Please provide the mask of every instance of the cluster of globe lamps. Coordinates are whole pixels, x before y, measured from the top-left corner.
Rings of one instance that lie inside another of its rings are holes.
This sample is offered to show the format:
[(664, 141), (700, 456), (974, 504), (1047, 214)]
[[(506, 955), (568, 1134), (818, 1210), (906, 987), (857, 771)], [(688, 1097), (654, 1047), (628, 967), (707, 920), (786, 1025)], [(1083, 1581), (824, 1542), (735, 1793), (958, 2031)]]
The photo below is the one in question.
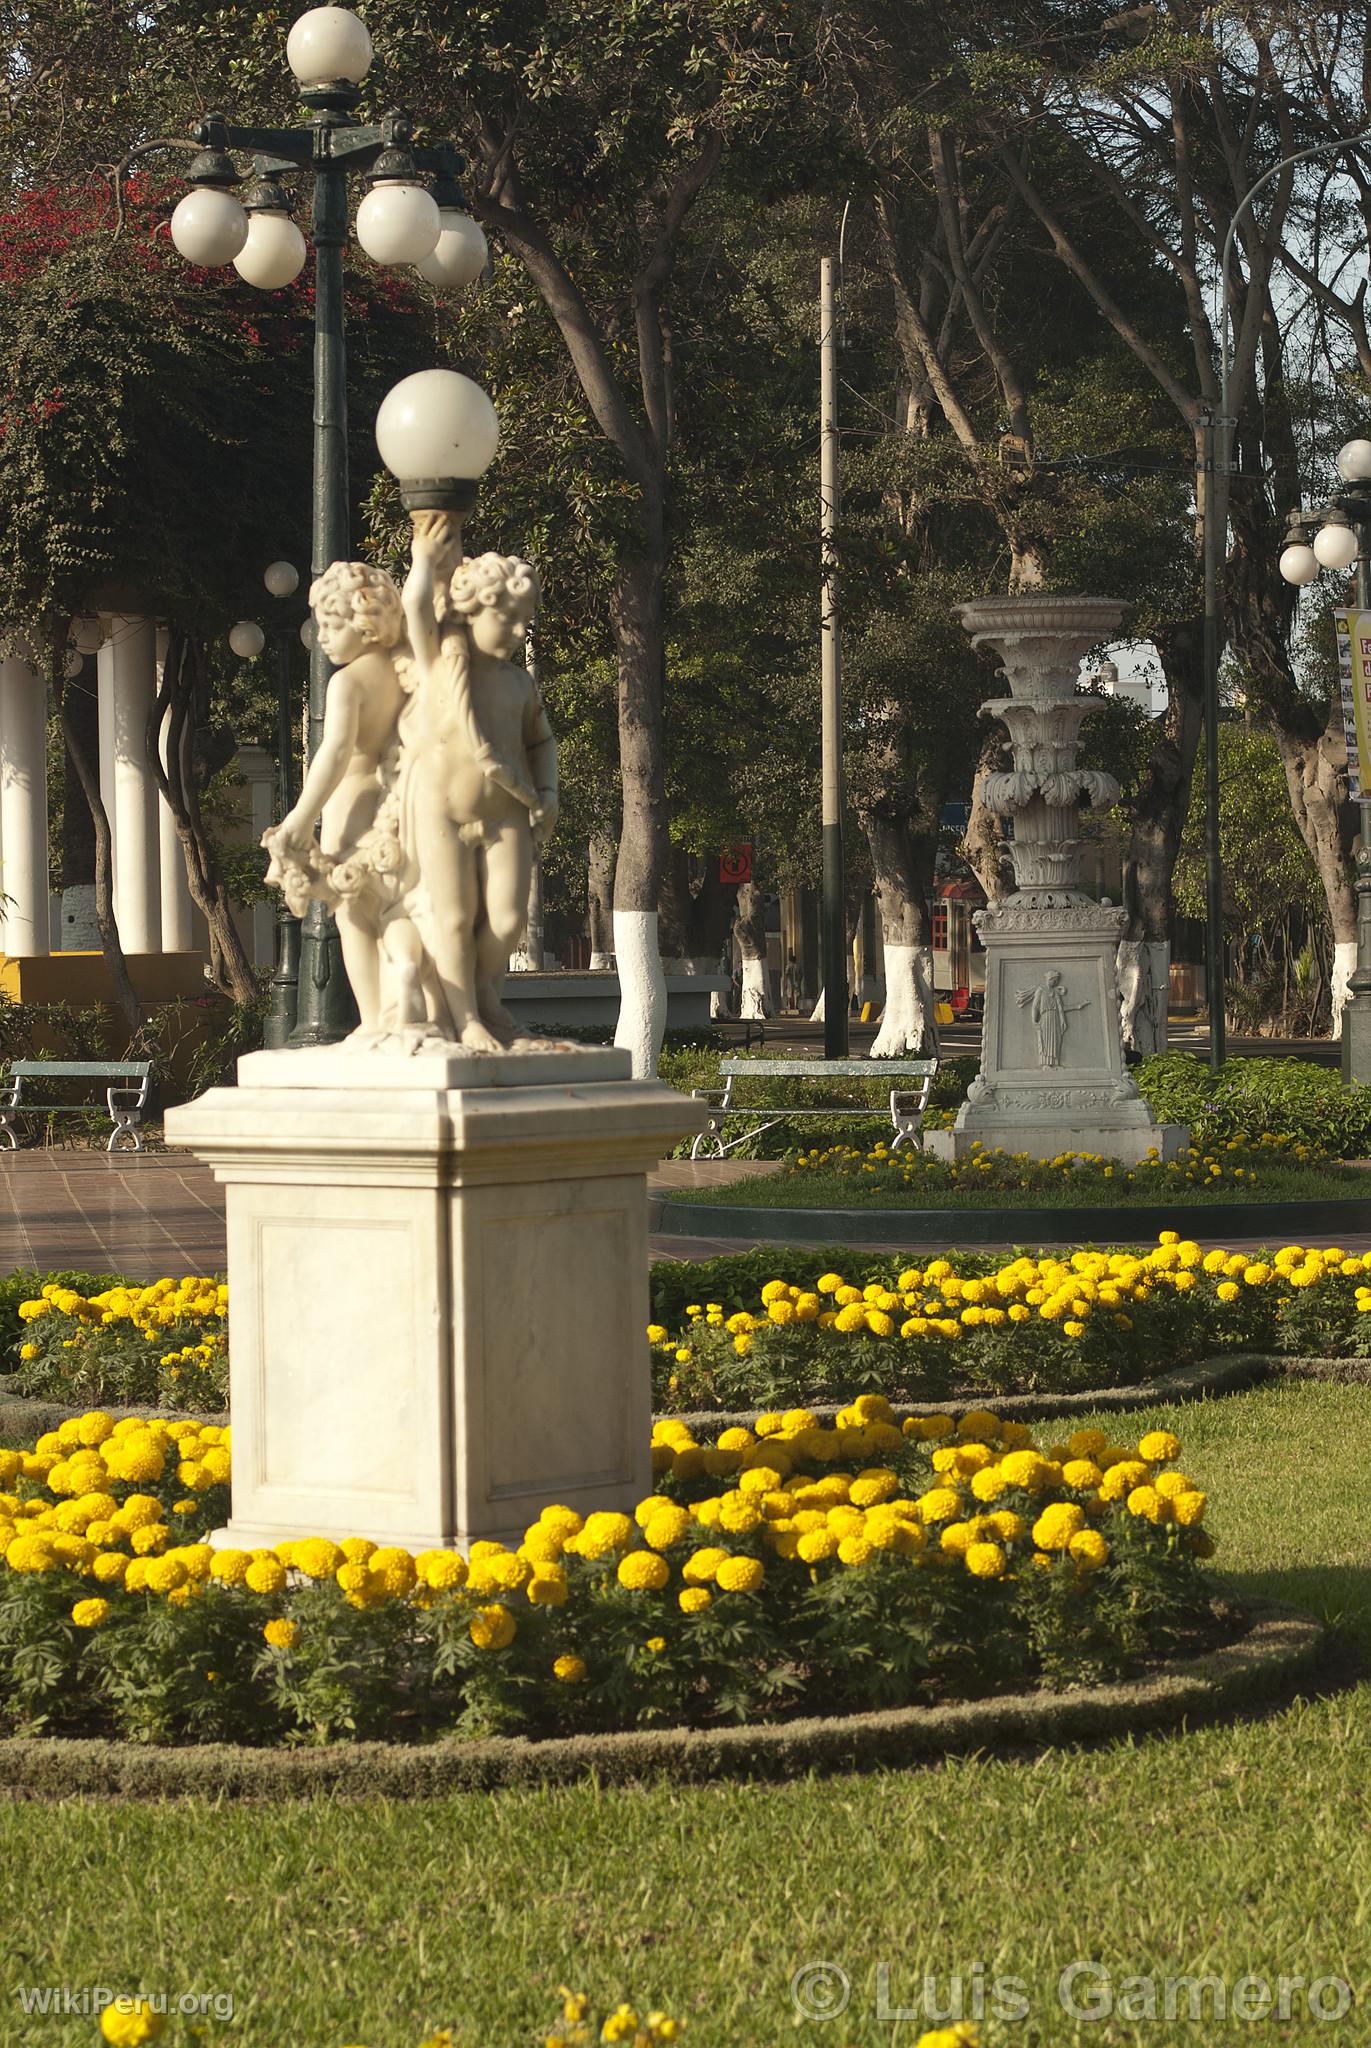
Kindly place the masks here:
[(1302, 588), (1313, 583), (1323, 569), (1345, 571), (1353, 567), (1364, 554), (1358, 528), (1371, 511), (1371, 439), (1357, 438), (1346, 443), (1339, 451), (1335, 464), (1347, 490), (1345, 498), (1336, 496), (1325, 506), (1312, 512), (1299, 509), (1292, 513), (1279, 560), (1280, 573), (1286, 582)]
[[(264, 290), (281, 290), (299, 277), (307, 257), (306, 240), (290, 216), (288, 196), (276, 175), (257, 175), (240, 200), (232, 188), (240, 179), (226, 159), (191, 168), (195, 183), (173, 212), (169, 229), (177, 250), (187, 261), (204, 268), (232, 266), (245, 281)], [(419, 178), (407, 150), (393, 147), (379, 157), (356, 215), (357, 242), (374, 261), (385, 266), (409, 265), (438, 290), (458, 291), (481, 274), (488, 253), (481, 226), (465, 212), (453, 178), (441, 176), (433, 189)], [(287, 39), (287, 61), (303, 92), (342, 82), (359, 86), (373, 61), (372, 41), (366, 25), (347, 7), (332, 4), (312, 8), (294, 23)]]

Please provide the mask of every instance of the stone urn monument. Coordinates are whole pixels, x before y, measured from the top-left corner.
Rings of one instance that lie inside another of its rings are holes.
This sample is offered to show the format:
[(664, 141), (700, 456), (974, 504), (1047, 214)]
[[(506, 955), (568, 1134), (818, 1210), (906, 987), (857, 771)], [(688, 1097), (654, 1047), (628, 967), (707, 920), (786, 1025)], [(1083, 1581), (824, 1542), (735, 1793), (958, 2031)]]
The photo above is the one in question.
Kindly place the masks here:
[(983, 713), (1002, 718), (1012, 739), (1013, 767), (984, 777), (983, 798), (990, 808), (1011, 818), (1015, 892), (977, 914), (974, 922), (987, 950), (982, 1064), (951, 1130), (927, 1134), (926, 1149), (947, 1159), (964, 1158), (977, 1146), (1050, 1158), (1064, 1151), (1092, 1152), (1136, 1164), (1153, 1149), (1166, 1160), (1185, 1148), (1186, 1130), (1154, 1123), (1123, 1060), (1115, 953), (1127, 919), (1123, 910), (1091, 899), (1079, 887), (1078, 817), (1081, 803), (1110, 804), (1119, 789), (1111, 775), (1077, 766), (1079, 730), (1091, 702), (1076, 692), (1080, 659), (1090, 648), (1117, 632), (1125, 607), (1115, 600), (1033, 594), (980, 599), (959, 607), (960, 620), (975, 645), (997, 653), (1012, 694), (985, 702)]
[[(629, 1053), (529, 1036), (502, 1002), (504, 975), (525, 928), (532, 862), (557, 820), (556, 747), (535, 676), (519, 656), (538, 598), (537, 571), (518, 557), (462, 553), (475, 461), (456, 478), (420, 474), (403, 493), (413, 528), (410, 572), (402, 591), (383, 568), (334, 561), (310, 589), (316, 634), (332, 665), (322, 733), (294, 808), (264, 835), (272, 880), (298, 916), (319, 900), (333, 909), (361, 1023), (340, 1045), (254, 1052), (238, 1062), (238, 1082), (167, 1113), (167, 1139), (209, 1163), (227, 1191), (233, 1462), (231, 1520), (212, 1540), (246, 1548), (311, 1534), (425, 1548), (517, 1539), (547, 1504), (630, 1510), (651, 1488), (646, 1173), (704, 1118), (697, 1107), (659, 1081), (631, 1079)], [(456, 372), (425, 372), (395, 389), (389, 408), (435, 377), (442, 447), (459, 451), (474, 438), (488, 463), (498, 431), (488, 399)]]

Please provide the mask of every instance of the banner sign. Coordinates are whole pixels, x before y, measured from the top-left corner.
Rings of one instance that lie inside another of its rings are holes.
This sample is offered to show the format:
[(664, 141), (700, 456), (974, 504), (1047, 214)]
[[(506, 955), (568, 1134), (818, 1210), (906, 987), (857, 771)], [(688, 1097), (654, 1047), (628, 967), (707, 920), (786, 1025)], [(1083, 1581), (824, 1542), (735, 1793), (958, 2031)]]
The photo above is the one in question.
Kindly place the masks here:
[(1334, 615), (1338, 656), (1339, 678), (1344, 731), (1349, 763), (1349, 795), (1359, 800), (1364, 789), (1371, 795), (1371, 613), (1338, 608)]

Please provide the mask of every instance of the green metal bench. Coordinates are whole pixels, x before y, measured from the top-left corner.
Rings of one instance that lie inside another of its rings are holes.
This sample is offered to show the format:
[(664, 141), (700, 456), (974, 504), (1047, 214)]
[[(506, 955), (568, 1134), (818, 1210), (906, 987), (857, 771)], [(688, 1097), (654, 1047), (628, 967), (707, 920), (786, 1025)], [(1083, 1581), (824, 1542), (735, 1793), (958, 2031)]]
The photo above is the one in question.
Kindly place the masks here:
[[(804, 1117), (871, 1118), (875, 1108), (849, 1105), (778, 1107), (770, 1105), (752, 1110), (734, 1100), (736, 1083), (741, 1079), (845, 1079), (917, 1081), (917, 1087), (890, 1087), (889, 1110), (894, 1135), (892, 1153), (905, 1145), (921, 1145), (922, 1123), (939, 1063), (937, 1059), (893, 1060), (867, 1058), (798, 1060), (755, 1058), (724, 1058), (720, 1062), (721, 1089), (691, 1091), (693, 1098), (708, 1105), (709, 1122), (693, 1143), (690, 1158), (722, 1158), (735, 1148), (785, 1120)], [(751, 1114), (764, 1119), (736, 1137), (723, 1139), (724, 1119), (730, 1114)]]
[(150, 1090), (151, 1061), (66, 1061), (38, 1059), (11, 1062), (7, 1074), (0, 1081), (0, 1128), (10, 1149), (19, 1149), (14, 1119), (21, 1114), (49, 1116), (90, 1114), (95, 1102), (43, 1102), (23, 1100), (24, 1083), (62, 1078), (69, 1081), (87, 1080), (105, 1084), (103, 1092), (113, 1128), (105, 1151), (113, 1153), (126, 1138), (135, 1152), (144, 1150), (138, 1126)]

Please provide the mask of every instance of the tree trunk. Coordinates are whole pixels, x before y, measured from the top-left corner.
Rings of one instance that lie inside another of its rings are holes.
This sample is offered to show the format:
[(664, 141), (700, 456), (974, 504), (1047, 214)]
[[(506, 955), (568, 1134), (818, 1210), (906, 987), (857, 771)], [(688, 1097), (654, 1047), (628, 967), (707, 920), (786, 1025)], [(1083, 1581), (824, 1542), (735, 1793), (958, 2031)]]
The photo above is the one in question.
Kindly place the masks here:
[(1174, 870), (1189, 810), (1194, 769), (1204, 730), (1203, 619), (1192, 617), (1155, 636), (1169, 693), (1167, 711), (1154, 725), (1155, 738), (1147, 769), (1135, 798), (1129, 840), (1123, 863), (1123, 903), (1128, 919), (1117, 962), (1121, 1002), (1121, 1027), (1125, 1049), (1141, 1056), (1166, 1050), (1169, 983), (1169, 948)]
[(612, 906), (616, 851), (614, 842), (608, 834), (593, 835), (589, 844), (587, 887), (587, 917), (591, 972), (609, 970), (613, 954)]
[(766, 924), (766, 896), (754, 880), (738, 886), (736, 928), (742, 965), (742, 989), (739, 1015), (745, 1019), (763, 1019), (774, 1015), (767, 955)]
[(1327, 722), (1321, 732), (1302, 734), (1273, 719), (1272, 729), (1284, 768), (1296, 824), (1315, 861), (1325, 896), (1334, 949), (1332, 1036), (1340, 1038), (1348, 978), (1356, 964), (1356, 902), (1344, 828), (1351, 809), (1347, 799), (1347, 751), (1343, 731), (1340, 699), (1333, 697)]
[(104, 957), (118, 1006), (132, 1041), (142, 1032), (146, 1019), (130, 976), (115, 917), (113, 899), (112, 842), (108, 817), (100, 794), (98, 777), (79, 735), (65, 696), (65, 633), (54, 639), (50, 663), (50, 676), (69, 761), (82, 790), (92, 825), (95, 911)]
[[(170, 811), (184, 858), (190, 895), (206, 919), (210, 940), (210, 973), (217, 986), (236, 1003), (250, 1006), (260, 995), (260, 983), (234, 923), (229, 896), (200, 809), (200, 772), (196, 763), (197, 747), (184, 745), (188, 721), (193, 723), (197, 673), (204, 650), (178, 629), (172, 629), (159, 690), (147, 725), (146, 748), (149, 765)], [(165, 757), (161, 743), (164, 724), (166, 728)]]
[(970, 814), (962, 849), (989, 903), (996, 903), (1013, 890), (1013, 881), (1008, 849), (997, 814), (986, 806), (982, 793), (983, 775), (1002, 766), (1007, 739), (1003, 726), (996, 719), (983, 738), (973, 780)]
[(883, 937), (886, 995), (880, 1026), (871, 1048), (871, 1058), (894, 1057), (938, 1051), (931, 935), (927, 909), (936, 853), (936, 833), (914, 831), (907, 816), (872, 811), (861, 819), (869, 845)]
[(663, 735), (663, 596), (664, 541), (659, 506), (651, 519), (646, 551), (619, 568), (609, 604), (619, 662), (618, 716), (623, 823), (614, 883), (614, 941), (620, 981), (620, 1010), (614, 1044), (630, 1050), (635, 1078), (654, 1075), (666, 1023), (666, 991), (658, 940), (658, 899), (668, 854)]

